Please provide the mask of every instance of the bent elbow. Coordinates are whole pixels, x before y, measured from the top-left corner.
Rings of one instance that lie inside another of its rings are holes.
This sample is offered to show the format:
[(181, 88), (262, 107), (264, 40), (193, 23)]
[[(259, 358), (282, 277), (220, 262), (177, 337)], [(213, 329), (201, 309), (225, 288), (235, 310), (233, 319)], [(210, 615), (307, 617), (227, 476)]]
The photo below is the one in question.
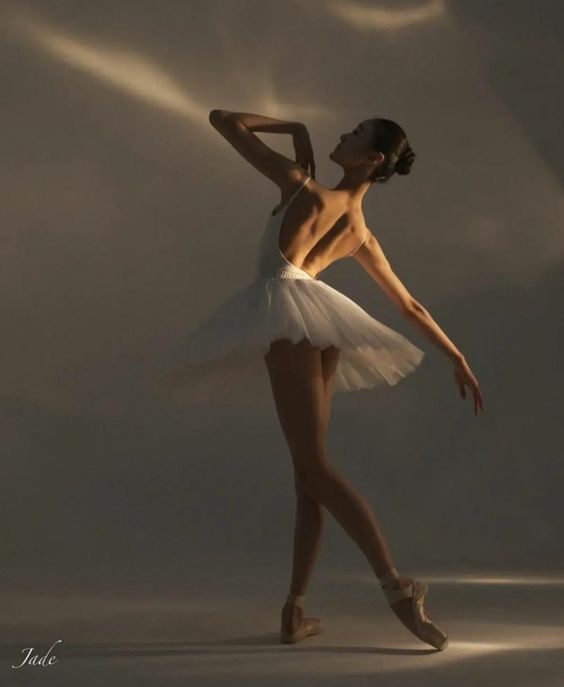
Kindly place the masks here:
[(214, 109), (209, 112), (208, 121), (214, 126), (216, 125), (228, 115), (231, 113), (227, 111), (219, 109)]

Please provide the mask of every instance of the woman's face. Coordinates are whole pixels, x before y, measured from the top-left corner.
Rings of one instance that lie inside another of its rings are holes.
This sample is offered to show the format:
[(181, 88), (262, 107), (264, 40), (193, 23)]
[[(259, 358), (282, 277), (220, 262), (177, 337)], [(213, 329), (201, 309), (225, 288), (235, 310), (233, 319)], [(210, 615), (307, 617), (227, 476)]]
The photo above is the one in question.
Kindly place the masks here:
[(370, 148), (374, 132), (374, 122), (371, 118), (361, 122), (351, 131), (340, 136), (340, 142), (329, 155), (330, 159), (344, 167), (349, 167), (378, 161), (378, 154)]

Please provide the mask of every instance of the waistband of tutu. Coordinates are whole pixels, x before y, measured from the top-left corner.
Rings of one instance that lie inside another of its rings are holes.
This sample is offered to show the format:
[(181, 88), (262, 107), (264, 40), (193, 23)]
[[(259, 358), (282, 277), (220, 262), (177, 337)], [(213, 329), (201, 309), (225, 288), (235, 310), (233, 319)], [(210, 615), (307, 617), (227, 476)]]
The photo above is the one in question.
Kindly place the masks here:
[(275, 276), (279, 278), (286, 279), (302, 279), (315, 281), (316, 279), (312, 276), (302, 269), (292, 264), (288, 264), (276, 270)]

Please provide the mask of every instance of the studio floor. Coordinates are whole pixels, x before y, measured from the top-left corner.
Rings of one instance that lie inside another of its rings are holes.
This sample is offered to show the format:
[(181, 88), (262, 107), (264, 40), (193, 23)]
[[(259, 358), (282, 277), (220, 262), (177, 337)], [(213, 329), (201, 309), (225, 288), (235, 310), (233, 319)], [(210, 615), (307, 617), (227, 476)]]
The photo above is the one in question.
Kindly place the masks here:
[[(285, 580), (243, 573), (239, 566), (229, 581), (190, 584), (183, 591), (162, 589), (109, 592), (100, 589), (88, 594), (67, 593), (29, 594), (19, 591), (3, 595), (2, 646), (2, 685), (120, 686), (139, 685), (171, 686), (244, 685), (384, 685), (388, 687), (466, 686), (561, 687), (564, 682), (564, 628), (560, 614), (564, 599), (564, 579), (549, 575), (455, 574), (444, 575), (419, 572), (418, 577), (429, 584), (427, 613), (448, 632), (450, 645), (440, 653), (415, 638), (396, 620), (371, 576), (339, 572), (319, 574), (307, 598), (306, 613), (322, 618), (323, 632), (296, 645), (279, 644), (278, 625), (282, 602)], [(22, 664), (30, 646), (41, 656), (58, 640), (51, 653), (57, 660), (48, 666)]]

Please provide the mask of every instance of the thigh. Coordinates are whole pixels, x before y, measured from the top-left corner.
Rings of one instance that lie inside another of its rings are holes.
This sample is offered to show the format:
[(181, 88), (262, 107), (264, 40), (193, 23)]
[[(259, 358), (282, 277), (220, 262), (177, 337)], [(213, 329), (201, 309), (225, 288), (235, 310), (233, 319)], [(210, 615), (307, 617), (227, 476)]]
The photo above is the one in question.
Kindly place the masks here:
[(325, 405), (325, 434), (328, 430), (331, 411), (332, 401), (335, 385), (336, 375), (339, 359), (339, 350), (336, 346), (331, 346), (322, 350), (321, 351), (322, 374), (324, 387)]
[(325, 390), (320, 349), (311, 345), (305, 338), (294, 345), (288, 338), (274, 341), (265, 357), (276, 408), (282, 429), (290, 450), (295, 469), (300, 472), (305, 469), (318, 466), (325, 461)]

